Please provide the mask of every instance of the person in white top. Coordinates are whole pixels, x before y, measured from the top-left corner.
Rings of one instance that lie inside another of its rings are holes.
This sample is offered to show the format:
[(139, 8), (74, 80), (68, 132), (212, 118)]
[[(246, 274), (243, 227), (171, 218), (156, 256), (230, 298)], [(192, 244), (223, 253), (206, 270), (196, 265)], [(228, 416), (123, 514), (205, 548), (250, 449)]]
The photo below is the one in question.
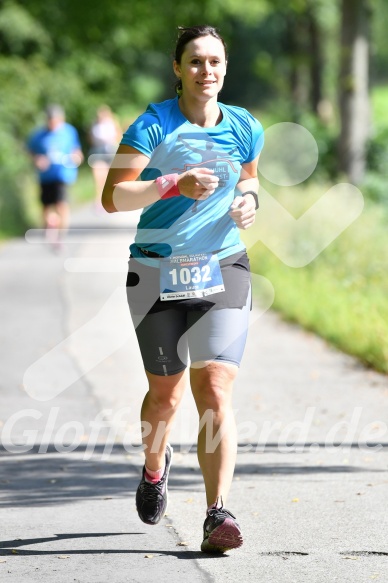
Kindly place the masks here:
[(97, 210), (101, 209), (101, 195), (108, 171), (122, 135), (121, 129), (109, 106), (103, 104), (97, 111), (96, 119), (90, 129), (89, 138), (91, 146), (89, 153), (89, 164), (92, 168), (96, 194), (95, 206)]

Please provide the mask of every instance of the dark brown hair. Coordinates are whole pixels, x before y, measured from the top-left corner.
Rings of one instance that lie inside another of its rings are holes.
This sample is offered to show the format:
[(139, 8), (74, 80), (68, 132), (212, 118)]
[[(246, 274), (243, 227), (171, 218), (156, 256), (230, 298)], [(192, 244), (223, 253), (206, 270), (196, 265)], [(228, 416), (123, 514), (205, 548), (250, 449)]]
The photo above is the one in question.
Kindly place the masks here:
[[(181, 63), (181, 58), (187, 44), (191, 41), (204, 36), (212, 36), (220, 41), (224, 48), (226, 61), (228, 56), (226, 43), (219, 33), (214, 27), (207, 25), (201, 25), (197, 26), (187, 27), (178, 26), (178, 38), (176, 44), (174, 56), (175, 61), (179, 64)], [(180, 95), (182, 91), (182, 83), (180, 79), (175, 84), (175, 90), (178, 95)]]

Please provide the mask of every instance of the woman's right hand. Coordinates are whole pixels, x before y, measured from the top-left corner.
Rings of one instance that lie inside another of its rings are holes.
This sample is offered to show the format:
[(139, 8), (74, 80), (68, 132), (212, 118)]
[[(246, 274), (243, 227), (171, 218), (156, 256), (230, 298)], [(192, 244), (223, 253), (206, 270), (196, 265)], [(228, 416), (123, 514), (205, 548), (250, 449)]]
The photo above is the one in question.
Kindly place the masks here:
[(212, 194), (218, 186), (219, 178), (215, 175), (213, 170), (206, 168), (194, 168), (181, 174), (180, 174), (177, 182), (177, 186), (181, 194), (189, 198), (196, 200), (203, 200), (207, 198)]

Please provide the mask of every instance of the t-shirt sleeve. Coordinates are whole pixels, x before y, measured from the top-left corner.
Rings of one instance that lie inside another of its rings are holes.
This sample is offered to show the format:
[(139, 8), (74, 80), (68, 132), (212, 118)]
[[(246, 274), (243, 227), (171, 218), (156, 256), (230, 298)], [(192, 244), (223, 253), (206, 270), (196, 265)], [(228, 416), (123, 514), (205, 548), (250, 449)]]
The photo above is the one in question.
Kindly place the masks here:
[(256, 158), (261, 151), (263, 147), (264, 143), (264, 130), (262, 124), (247, 111), (248, 120), (251, 130), (251, 144), (249, 153), (245, 162), (250, 162)]
[(162, 140), (162, 129), (157, 115), (151, 111), (147, 110), (146, 112), (137, 118), (133, 124), (131, 124), (124, 134), (120, 144), (131, 146), (151, 158), (152, 153), (161, 142)]

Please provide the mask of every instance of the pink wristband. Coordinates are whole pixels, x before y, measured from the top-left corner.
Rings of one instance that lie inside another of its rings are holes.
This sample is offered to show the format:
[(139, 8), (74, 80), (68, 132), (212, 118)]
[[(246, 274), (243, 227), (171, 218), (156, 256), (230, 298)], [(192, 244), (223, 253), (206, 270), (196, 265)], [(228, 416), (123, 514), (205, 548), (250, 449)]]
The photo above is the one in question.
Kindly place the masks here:
[(164, 175), (157, 178), (155, 182), (159, 192), (161, 199), (165, 199), (181, 195), (177, 186), (178, 174), (170, 174), (168, 175)]

